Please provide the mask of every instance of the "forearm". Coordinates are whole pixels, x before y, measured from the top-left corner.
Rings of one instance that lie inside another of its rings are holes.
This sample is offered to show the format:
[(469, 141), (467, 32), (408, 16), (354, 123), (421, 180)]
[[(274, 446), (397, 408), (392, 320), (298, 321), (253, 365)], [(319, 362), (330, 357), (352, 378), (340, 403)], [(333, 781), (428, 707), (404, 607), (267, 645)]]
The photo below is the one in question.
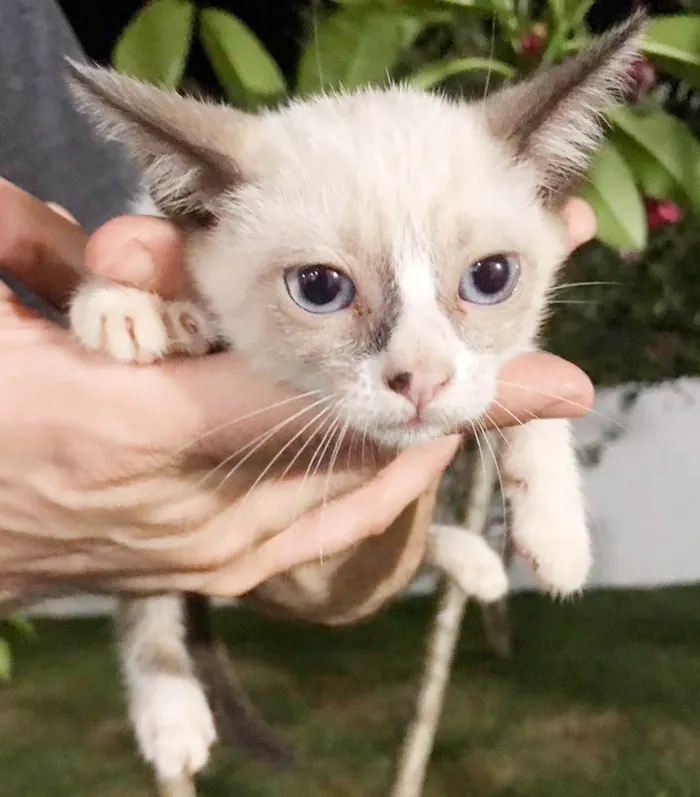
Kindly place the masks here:
[(68, 207), (85, 226), (92, 228), (124, 210), (137, 184), (136, 175), (119, 148), (99, 140), (72, 104), (64, 80), (65, 57), (84, 58), (80, 45), (55, 0), (13, 0), (0, 4), (0, 101), (2, 109), (3, 128), (0, 140), (0, 174), (30, 192)]

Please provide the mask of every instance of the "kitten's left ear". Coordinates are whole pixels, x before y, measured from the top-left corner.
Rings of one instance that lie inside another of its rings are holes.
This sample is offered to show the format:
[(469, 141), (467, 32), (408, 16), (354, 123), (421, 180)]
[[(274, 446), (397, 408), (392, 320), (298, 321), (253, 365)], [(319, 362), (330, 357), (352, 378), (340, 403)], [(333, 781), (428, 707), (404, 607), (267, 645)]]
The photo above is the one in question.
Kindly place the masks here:
[(550, 207), (558, 207), (572, 193), (581, 174), (586, 168), (590, 156), (602, 137), (601, 117), (604, 111), (622, 98), (630, 77), (630, 68), (636, 57), (647, 19), (646, 13), (640, 9), (621, 25), (608, 32), (577, 56), (536, 76), (527, 82), (504, 89), (485, 101), (488, 126), (496, 136), (507, 141), (518, 159), (527, 159), (535, 165), (539, 176), (541, 196)]
[(78, 106), (90, 116), (104, 136), (122, 142), (144, 171), (145, 186), (159, 210), (172, 219), (189, 225), (200, 226), (210, 223), (216, 214), (218, 200), (222, 194), (245, 179), (245, 156), (257, 129), (257, 117), (220, 105), (201, 101), (134, 80), (112, 70), (84, 65), (68, 60), (69, 86)]

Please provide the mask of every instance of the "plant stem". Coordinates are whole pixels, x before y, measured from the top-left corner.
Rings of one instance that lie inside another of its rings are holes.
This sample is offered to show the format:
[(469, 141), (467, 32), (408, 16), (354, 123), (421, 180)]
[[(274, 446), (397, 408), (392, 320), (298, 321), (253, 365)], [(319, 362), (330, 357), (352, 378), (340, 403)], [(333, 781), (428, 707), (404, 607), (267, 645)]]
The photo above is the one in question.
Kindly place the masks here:
[[(389, 792), (390, 797), (420, 797), (423, 787), (443, 706), (467, 600), (465, 593), (453, 582), (447, 581), (443, 588), (431, 629), (414, 715), (408, 726), (397, 760), (394, 779)], [(472, 482), (465, 522), (465, 527), (476, 533), (483, 533), (486, 526), (495, 484), (498, 450), (498, 441), (491, 435), (491, 445), (495, 456), (482, 459), (481, 465), (472, 468)]]

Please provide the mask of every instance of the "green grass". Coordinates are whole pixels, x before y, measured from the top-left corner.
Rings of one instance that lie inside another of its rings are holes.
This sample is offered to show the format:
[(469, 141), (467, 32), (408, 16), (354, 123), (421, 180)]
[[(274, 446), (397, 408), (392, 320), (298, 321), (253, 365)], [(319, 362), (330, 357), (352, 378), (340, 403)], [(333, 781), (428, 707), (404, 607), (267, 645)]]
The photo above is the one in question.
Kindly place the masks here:
[[(517, 648), (510, 662), (496, 662), (485, 650), (476, 610), (469, 610), (425, 797), (700, 797), (700, 587), (649, 592), (598, 592), (572, 604), (556, 604), (537, 596), (520, 596), (511, 601)], [(220, 613), (219, 623), (248, 688), (264, 715), (295, 745), (301, 760), (296, 770), (279, 776), (221, 750), (200, 785), (200, 797), (383, 797), (392, 756), (410, 708), (430, 613), (430, 601), (403, 602), (370, 622), (350, 629), (330, 630), (263, 619), (239, 610)], [(0, 796), (9, 797), (146, 797), (151, 794), (148, 770), (137, 761), (123, 714), (108, 623), (100, 620), (52, 621), (38, 622), (39, 642), (17, 642), (15, 681), (0, 691)]]

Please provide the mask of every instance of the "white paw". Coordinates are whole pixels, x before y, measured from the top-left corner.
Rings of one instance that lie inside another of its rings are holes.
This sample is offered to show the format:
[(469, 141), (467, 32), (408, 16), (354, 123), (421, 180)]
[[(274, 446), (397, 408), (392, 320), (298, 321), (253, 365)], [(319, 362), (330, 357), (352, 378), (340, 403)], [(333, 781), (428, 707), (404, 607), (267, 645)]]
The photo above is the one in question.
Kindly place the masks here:
[(216, 332), (210, 319), (193, 302), (179, 301), (165, 301), (156, 295), (133, 288), (97, 281), (93, 281), (83, 286), (74, 297), (70, 309), (70, 324), (75, 335), (83, 345), (93, 350), (99, 350), (122, 362), (147, 364), (176, 353), (199, 355), (205, 354), (216, 339)]
[(538, 582), (548, 591), (557, 595), (567, 595), (580, 591), (586, 582), (592, 563), (592, 552), (585, 517), (577, 506), (572, 506), (569, 512), (560, 513), (548, 512), (543, 508), (535, 513), (521, 513), (519, 522), (513, 525), (513, 540), (517, 552), (529, 561)]
[(585, 503), (569, 422), (557, 420), (539, 420), (505, 431), (508, 444), (504, 451), (503, 478), (512, 513), (512, 537), (515, 549), (531, 563), (536, 578), (543, 588), (554, 594), (567, 595), (582, 590), (592, 563), (591, 541), (588, 533)]
[(464, 528), (449, 526), (435, 526), (431, 531), (431, 555), (433, 563), (442, 570), (469, 596), (486, 603), (497, 601), (506, 594), (508, 587), (508, 578), (502, 560), (482, 537)]
[(142, 755), (154, 768), (161, 778), (168, 779), (199, 772), (207, 764), (210, 749), (216, 738), (216, 733), (213, 718), (203, 691), (195, 680), (176, 676), (159, 674), (148, 681), (133, 708), (133, 719), (137, 738)]

